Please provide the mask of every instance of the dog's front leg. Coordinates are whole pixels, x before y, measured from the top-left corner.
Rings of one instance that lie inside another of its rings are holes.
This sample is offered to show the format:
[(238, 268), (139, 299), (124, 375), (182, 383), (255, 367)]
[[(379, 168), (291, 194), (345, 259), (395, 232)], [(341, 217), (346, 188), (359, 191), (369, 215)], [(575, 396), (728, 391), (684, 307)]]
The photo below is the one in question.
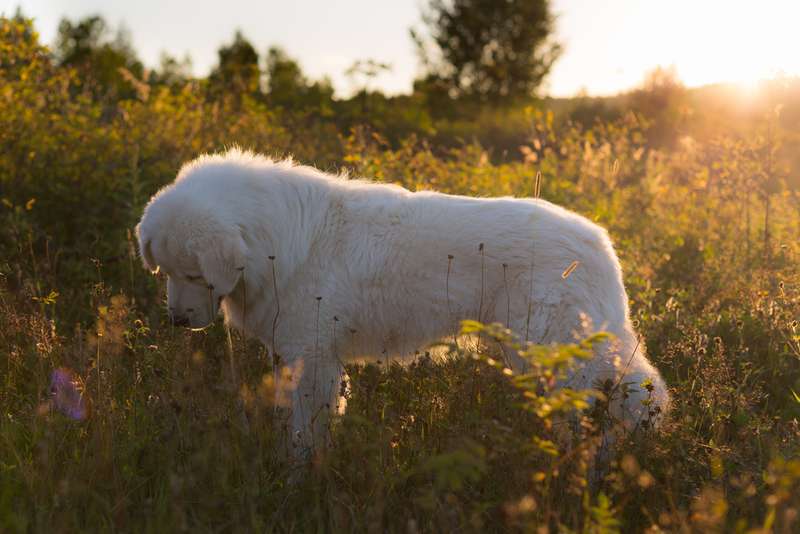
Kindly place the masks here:
[(318, 344), (316, 350), (312, 347), (295, 347), (293, 352), (286, 353), (297, 355), (289, 363), (292, 367), (291, 402), (289, 420), (289, 442), (290, 454), (295, 460), (306, 461), (329, 444), (330, 432), (329, 424), (331, 412), (336, 408), (336, 403), (339, 393), (343, 370), (337, 359), (325, 351), (321, 351)]

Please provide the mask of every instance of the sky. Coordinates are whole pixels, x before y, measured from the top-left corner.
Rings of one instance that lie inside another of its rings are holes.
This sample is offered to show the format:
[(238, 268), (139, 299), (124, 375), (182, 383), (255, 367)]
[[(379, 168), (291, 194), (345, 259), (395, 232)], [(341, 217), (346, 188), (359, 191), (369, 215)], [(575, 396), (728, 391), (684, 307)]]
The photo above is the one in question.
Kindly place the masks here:
[[(231, 41), (235, 31), (240, 29), (261, 54), (274, 44), (282, 47), (300, 63), (305, 73), (312, 79), (330, 77), (340, 97), (350, 94), (358, 83), (344, 75), (355, 60), (373, 59), (391, 64), (392, 69), (376, 78), (371, 86), (392, 94), (409, 92), (418, 70), (418, 59), (408, 31), (412, 27), (423, 28), (420, 16), (425, 0), (166, 0), (0, 0), (0, 13), (13, 14), (18, 5), (27, 17), (33, 17), (43, 43), (53, 44), (60, 18), (76, 19), (99, 13), (115, 28), (123, 24), (129, 32), (135, 50), (147, 66), (156, 67), (163, 51), (178, 57), (190, 55), (195, 75), (205, 75), (216, 63), (218, 46)], [(543, 92), (553, 96), (572, 96), (580, 92), (605, 96), (637, 86), (654, 66), (673, 67), (686, 85), (697, 86), (720, 82), (752, 83), (780, 74), (800, 77), (800, 0), (555, 0), (550, 1), (557, 18), (556, 37), (565, 50), (553, 69)]]

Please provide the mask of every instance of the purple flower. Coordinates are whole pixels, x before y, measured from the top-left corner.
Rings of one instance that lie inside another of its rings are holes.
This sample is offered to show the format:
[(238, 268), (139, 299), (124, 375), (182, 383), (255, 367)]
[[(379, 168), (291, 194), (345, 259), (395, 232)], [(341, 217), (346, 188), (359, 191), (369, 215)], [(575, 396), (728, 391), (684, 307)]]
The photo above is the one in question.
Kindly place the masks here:
[(78, 378), (72, 370), (62, 367), (53, 371), (50, 384), (51, 404), (54, 409), (75, 420), (85, 420), (88, 416), (89, 412), (87, 399), (84, 399), (83, 392)]

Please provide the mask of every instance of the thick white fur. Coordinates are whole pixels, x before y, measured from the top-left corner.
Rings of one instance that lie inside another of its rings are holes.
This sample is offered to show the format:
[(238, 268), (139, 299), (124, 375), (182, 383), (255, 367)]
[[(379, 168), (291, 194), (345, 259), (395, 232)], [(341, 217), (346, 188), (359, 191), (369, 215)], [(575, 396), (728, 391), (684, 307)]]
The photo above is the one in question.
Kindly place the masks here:
[[(647, 360), (632, 327), (619, 263), (606, 231), (580, 216), (543, 200), (506, 198), (475, 198), (428, 192), (412, 193), (400, 187), (328, 175), (312, 168), (234, 150), (221, 155), (203, 156), (183, 166), (175, 182), (161, 190), (148, 204), (137, 230), (145, 265), (168, 272), (168, 303), (174, 314), (188, 317), (190, 327), (203, 327), (215, 319), (220, 301), (228, 323), (265, 343), (289, 365), (302, 360), (304, 369), (293, 393), (291, 425), (295, 439), (306, 449), (320, 443), (323, 422), (339, 391), (343, 362), (368, 357), (384, 360), (411, 356), (434, 341), (454, 335), (461, 319), (508, 323), (511, 329), (537, 343), (569, 342), (586, 333), (586, 322), (615, 335), (617, 340), (571, 377), (570, 387), (590, 387), (603, 380), (631, 382), (636, 390), (616, 411), (632, 426), (647, 412), (640, 402), (649, 395), (638, 386), (646, 378), (652, 379), (654, 405), (666, 410), (670, 399), (660, 376)], [(579, 265), (565, 279), (561, 274), (576, 260)]]

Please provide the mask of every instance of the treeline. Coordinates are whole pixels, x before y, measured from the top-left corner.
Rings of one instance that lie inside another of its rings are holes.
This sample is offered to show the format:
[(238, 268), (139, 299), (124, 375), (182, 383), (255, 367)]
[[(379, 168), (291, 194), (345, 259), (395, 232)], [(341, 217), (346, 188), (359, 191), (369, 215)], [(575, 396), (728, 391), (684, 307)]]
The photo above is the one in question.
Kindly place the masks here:
[[(122, 101), (140, 99), (153, 91), (166, 89), (175, 94), (189, 91), (208, 102), (218, 102), (235, 110), (250, 107), (262, 108), (265, 120), (278, 121), (290, 131), (305, 130), (327, 131), (333, 137), (362, 126), (378, 134), (394, 147), (412, 135), (436, 147), (454, 147), (475, 141), (488, 150), (494, 160), (523, 158), (519, 148), (529, 141), (531, 133), (530, 110), (552, 110), (558, 124), (574, 124), (588, 128), (597, 123), (618, 120), (627, 113), (635, 113), (648, 121), (647, 141), (650, 147), (671, 149), (682, 137), (707, 138), (733, 130), (743, 133), (763, 122), (768, 114), (780, 109), (779, 127), (793, 137), (800, 137), (800, 79), (785, 78), (763, 83), (756, 94), (746, 95), (729, 84), (690, 90), (683, 86), (674, 69), (654, 68), (638, 87), (614, 97), (594, 97), (584, 94), (571, 98), (551, 98), (541, 95), (541, 87), (561, 48), (551, 40), (552, 18), (547, 1), (509, 3), (509, 13), (500, 13), (476, 0), (462, 0), (450, 6), (432, 1), (423, 17), (430, 35), (411, 32), (420, 54), (420, 78), (415, 80), (411, 94), (386, 95), (369, 82), (392, 66), (373, 59), (356, 60), (345, 74), (362, 86), (349, 97), (337, 97), (329, 79), (311, 80), (291, 53), (277, 46), (260, 53), (240, 31), (218, 49), (218, 62), (206, 78), (193, 75), (190, 57), (177, 58), (164, 53), (158, 66), (147, 69), (137, 55), (125, 30), (114, 32), (100, 15), (76, 21), (62, 20), (49, 56), (54, 67), (75, 71), (73, 94), (81, 93), (102, 104), (108, 115)], [(508, 29), (501, 15), (513, 18), (515, 10), (540, 23), (530, 27), (517, 23), (518, 31), (528, 28), (528, 35), (514, 42), (498, 42), (496, 36)], [(487, 50), (500, 47), (499, 57), (482, 66)], [(496, 40), (480, 42), (485, 27)], [(502, 57), (523, 57), (514, 63)]]

